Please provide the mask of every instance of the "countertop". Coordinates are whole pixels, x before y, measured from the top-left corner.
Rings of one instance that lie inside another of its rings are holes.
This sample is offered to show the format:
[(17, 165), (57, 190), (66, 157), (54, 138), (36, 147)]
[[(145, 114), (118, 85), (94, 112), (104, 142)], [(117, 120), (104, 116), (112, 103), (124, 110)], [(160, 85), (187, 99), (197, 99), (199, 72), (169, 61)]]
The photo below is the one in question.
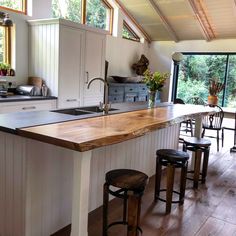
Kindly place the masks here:
[(39, 96), (32, 96), (16, 95), (9, 95), (11, 96), (4, 97), (0, 97), (0, 103), (3, 102), (14, 102), (27, 101), (44, 100), (50, 100), (57, 99), (56, 97), (52, 96), (45, 96), (47, 97)]
[(144, 135), (149, 132), (159, 129), (164, 128), (188, 119), (207, 114), (214, 111), (214, 108), (205, 107), (198, 105), (188, 105), (176, 104), (174, 105), (166, 106), (149, 109), (142, 109), (140, 104), (139, 110), (104, 116), (94, 117), (86, 119), (78, 119), (57, 123), (24, 128), (17, 128), (16, 130), (17, 134), (26, 137), (49, 143), (81, 152), (108, 145), (118, 143)]

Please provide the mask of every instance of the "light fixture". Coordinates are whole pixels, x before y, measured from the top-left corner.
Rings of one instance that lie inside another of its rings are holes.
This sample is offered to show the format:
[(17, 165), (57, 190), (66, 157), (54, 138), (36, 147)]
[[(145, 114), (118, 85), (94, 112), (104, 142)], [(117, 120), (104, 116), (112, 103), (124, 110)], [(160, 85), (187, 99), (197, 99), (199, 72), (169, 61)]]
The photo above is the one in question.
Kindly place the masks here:
[(13, 22), (12, 21), (9, 17), (9, 14), (4, 12), (0, 12), (0, 19), (2, 22), (2, 26), (9, 27), (13, 26)]
[(182, 61), (184, 56), (183, 55), (181, 52), (176, 52), (172, 54), (172, 60), (177, 63), (181, 62)]
[(172, 86), (172, 90), (171, 101), (175, 102), (173, 101), (176, 99), (177, 91), (177, 80), (179, 69), (179, 64), (184, 58), (183, 54), (180, 52), (176, 52), (172, 54), (172, 59), (174, 63), (173, 80)]

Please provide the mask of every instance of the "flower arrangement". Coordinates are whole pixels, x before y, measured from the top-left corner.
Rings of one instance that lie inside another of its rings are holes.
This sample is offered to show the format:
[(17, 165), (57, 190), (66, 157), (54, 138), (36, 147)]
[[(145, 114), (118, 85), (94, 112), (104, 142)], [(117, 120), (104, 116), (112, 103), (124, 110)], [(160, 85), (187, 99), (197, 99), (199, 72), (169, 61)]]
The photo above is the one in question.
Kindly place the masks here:
[(150, 91), (161, 91), (161, 90), (164, 85), (166, 81), (169, 77), (169, 73), (161, 73), (157, 71), (153, 73), (148, 69), (143, 73), (144, 77), (143, 82), (146, 83), (146, 84)]
[(224, 84), (220, 82), (219, 83), (217, 78), (213, 78), (209, 80), (209, 94), (212, 96), (216, 96), (223, 90), (224, 86)]

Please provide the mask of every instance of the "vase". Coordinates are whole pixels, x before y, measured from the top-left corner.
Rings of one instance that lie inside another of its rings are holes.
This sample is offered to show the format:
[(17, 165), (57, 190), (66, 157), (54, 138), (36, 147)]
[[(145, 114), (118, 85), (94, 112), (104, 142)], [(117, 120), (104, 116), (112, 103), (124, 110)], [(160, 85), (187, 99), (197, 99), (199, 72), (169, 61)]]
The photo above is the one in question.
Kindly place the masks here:
[(148, 108), (154, 108), (155, 104), (156, 96), (156, 91), (148, 91)]
[(213, 95), (209, 95), (208, 98), (208, 104), (213, 105), (217, 105), (218, 103), (218, 97)]

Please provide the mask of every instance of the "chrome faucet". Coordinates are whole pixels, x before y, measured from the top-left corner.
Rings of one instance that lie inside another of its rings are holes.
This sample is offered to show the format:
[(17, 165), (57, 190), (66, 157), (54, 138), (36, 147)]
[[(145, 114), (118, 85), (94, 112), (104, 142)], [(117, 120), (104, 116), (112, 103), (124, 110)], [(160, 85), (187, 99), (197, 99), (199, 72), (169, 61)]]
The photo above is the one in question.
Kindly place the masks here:
[(94, 79), (90, 80), (87, 86), (87, 89), (89, 89), (92, 82), (96, 80), (102, 81), (104, 84), (104, 103), (100, 103), (100, 108), (103, 112), (104, 114), (108, 114), (108, 112), (110, 108), (110, 104), (108, 102), (108, 85), (107, 81), (103, 80), (105, 79), (99, 78), (92, 78)]

